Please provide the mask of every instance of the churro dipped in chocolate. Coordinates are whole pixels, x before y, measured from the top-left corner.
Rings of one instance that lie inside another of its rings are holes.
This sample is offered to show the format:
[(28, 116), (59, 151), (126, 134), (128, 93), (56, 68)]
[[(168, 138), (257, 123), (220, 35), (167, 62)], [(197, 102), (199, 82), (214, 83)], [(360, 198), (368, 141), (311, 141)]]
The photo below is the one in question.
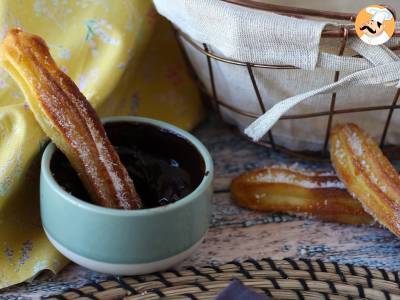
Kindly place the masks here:
[(84, 184), (93, 202), (104, 207), (126, 209), (137, 209), (142, 206), (141, 200), (136, 191), (133, 183), (107, 136), (96, 112), (72, 80), (57, 67), (44, 40), (35, 35), (24, 32), (19, 29), (11, 29), (6, 36), (0, 48), (0, 58), (4, 67), (20, 86), (30, 107), (42, 129), (66, 156)]
[(399, 175), (396, 170), (382, 152), (376, 143), (355, 124), (346, 124), (336, 126), (333, 130), (330, 139), (330, 151), (332, 163), (339, 177), (351, 194), (361, 202), (366, 211), (370, 213), (379, 223), (386, 227), (396, 235), (400, 237), (400, 180)]
[(231, 194), (233, 199), (239, 206), (265, 212), (273, 212), (304, 213), (326, 221), (350, 224), (368, 224), (373, 222), (372, 217), (366, 213), (360, 203), (347, 192), (344, 186), (334, 174), (330, 173), (314, 172), (286, 167), (268, 167), (251, 171), (240, 175), (233, 180), (231, 186)]

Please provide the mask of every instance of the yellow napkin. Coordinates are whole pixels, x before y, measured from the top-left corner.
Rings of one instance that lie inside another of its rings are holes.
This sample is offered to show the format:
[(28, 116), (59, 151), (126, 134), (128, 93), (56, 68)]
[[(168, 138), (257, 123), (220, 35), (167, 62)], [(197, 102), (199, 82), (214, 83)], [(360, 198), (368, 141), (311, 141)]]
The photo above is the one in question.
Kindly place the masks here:
[[(162, 119), (187, 129), (193, 128), (201, 118), (202, 112), (199, 95), (193, 83), (188, 76), (171, 27), (157, 15), (150, 0), (1, 0), (0, 5), (0, 21), (3, 37), (9, 28), (18, 27), (41, 36), (46, 40), (56, 61), (76, 83), (102, 116), (136, 114)], [(0, 71), (0, 288), (25, 281), (44, 269), (49, 269), (56, 273), (68, 262), (48, 243), (41, 226), (39, 211), (39, 169), (41, 152), (47, 140), (24, 101), (22, 94), (13, 81), (3, 70)]]

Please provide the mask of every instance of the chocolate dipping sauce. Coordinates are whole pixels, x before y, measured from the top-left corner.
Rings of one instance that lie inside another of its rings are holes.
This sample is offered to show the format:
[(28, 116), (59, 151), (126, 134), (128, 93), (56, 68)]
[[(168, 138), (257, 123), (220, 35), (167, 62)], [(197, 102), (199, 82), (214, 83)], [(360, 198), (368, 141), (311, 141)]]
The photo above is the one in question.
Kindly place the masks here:
[[(192, 192), (200, 183), (204, 176), (205, 164), (199, 152), (188, 140), (168, 130), (147, 124), (123, 121), (105, 124), (105, 129), (110, 140), (119, 154), (121, 160), (134, 182), (136, 189), (142, 200), (144, 208), (163, 206), (177, 201)], [(91, 202), (88, 194), (76, 173), (62, 152), (57, 150), (51, 161), (50, 167), (56, 181), (68, 192), (80, 199)]]

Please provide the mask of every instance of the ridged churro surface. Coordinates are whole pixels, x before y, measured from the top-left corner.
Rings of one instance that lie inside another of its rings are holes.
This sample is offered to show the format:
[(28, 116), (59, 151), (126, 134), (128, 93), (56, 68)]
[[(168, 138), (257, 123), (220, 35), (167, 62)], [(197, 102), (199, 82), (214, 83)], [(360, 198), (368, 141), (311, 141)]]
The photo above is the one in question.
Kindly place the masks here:
[(24, 32), (19, 29), (11, 29), (6, 36), (0, 48), (0, 55), (2, 63), (5, 68), (22, 88), (28, 103), (42, 129), (67, 157), (84, 184), (94, 202), (105, 207), (128, 209), (136, 209), (141, 207), (141, 201), (136, 191), (133, 183), (110, 142), (96, 113), (93, 108), (72, 80), (58, 68), (51, 56), (45, 42), (40, 37)]
[(382, 152), (376, 143), (355, 124), (346, 124), (336, 126), (333, 130), (330, 139), (330, 151), (332, 163), (339, 177), (345, 185), (349, 192), (362, 203), (363, 207), (380, 223), (386, 227), (399, 237), (400, 233), (400, 181), (399, 176), (396, 170)]
[(363, 209), (361, 205), (357, 200), (353, 199), (339, 179), (332, 173), (313, 172), (304, 170), (300, 170), (287, 167), (267, 167), (245, 173), (237, 177), (232, 181), (231, 188), (231, 194), (234, 201), (240, 206), (256, 210), (268, 212), (277, 212), (304, 213), (327, 221), (351, 224), (367, 224), (372, 222), (373, 220)]

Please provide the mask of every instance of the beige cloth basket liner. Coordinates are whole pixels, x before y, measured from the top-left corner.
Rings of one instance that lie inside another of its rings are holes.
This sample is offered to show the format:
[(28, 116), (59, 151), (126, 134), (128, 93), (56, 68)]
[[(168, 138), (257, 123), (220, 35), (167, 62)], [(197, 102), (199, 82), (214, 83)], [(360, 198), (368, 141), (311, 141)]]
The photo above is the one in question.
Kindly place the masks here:
[[(342, 26), (343, 22), (334, 23), (330, 20), (302, 19), (284, 16), (231, 4), (216, 0), (154, 0), (157, 10), (200, 45), (204, 43), (216, 54), (245, 62), (267, 64), (295, 65), (301, 69), (284, 70), (252, 68), (265, 106), (268, 109), (288, 98), (321, 88), (333, 83), (336, 70), (340, 72), (340, 78), (362, 71), (367, 71), (346, 83), (340, 84), (319, 94), (300, 101), (297, 105), (273, 115), (269, 115), (247, 132), (254, 140), (265, 134), (265, 129), (273, 125), (272, 130), (275, 142), (293, 150), (321, 150), (325, 138), (328, 116), (315, 117), (306, 119), (270, 121), (279, 118), (280, 114), (299, 114), (329, 111), (332, 91), (337, 91), (336, 109), (342, 109), (383, 105), (391, 105), (397, 90), (396, 85), (400, 78), (400, 67), (397, 56), (390, 52), (386, 46), (369, 46), (363, 43), (356, 37), (349, 40), (343, 57), (337, 56), (341, 40), (337, 38), (321, 39), (321, 31), (326, 27)], [(218, 99), (247, 112), (260, 113), (260, 108), (246, 67), (212, 61)], [(332, 123), (355, 122), (378, 139), (382, 134), (388, 114), (387, 110), (335, 115)], [(291, 1), (275, 1), (264, 2), (309, 8), (350, 12), (354, 12), (373, 2), (369, 1), (319, 1), (315, 0)], [(206, 56), (182, 40), (191, 62), (210, 95), (211, 88)], [(242, 116), (225, 108), (220, 109), (226, 120), (243, 130), (252, 123), (255, 119)], [(400, 140), (400, 113), (395, 109), (386, 139), (387, 144), (398, 144)], [(384, 2), (400, 10), (400, 1), (393, 0)], [(387, 46), (395, 45), (399, 42), (399, 38), (392, 38)], [(366, 58), (352, 57), (361, 52)], [(387, 65), (391, 68), (375, 69), (381, 65)]]

